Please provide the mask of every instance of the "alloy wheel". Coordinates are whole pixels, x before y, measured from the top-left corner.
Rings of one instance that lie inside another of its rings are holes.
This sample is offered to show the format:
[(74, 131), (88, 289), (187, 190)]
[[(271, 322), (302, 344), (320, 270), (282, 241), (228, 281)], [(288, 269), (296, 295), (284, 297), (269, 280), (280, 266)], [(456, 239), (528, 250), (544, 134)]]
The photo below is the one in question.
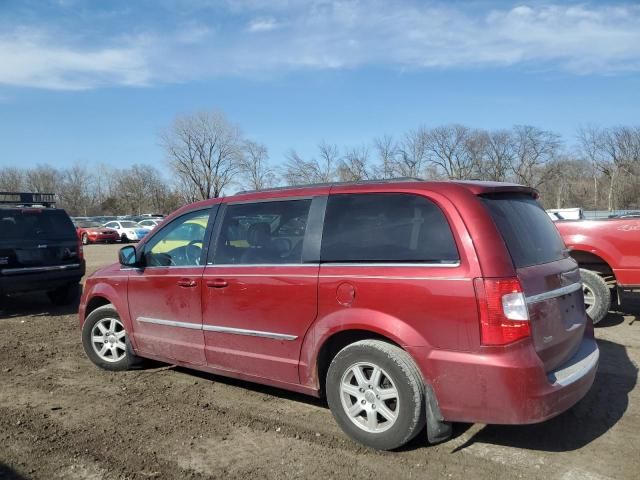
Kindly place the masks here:
[(91, 344), (95, 352), (101, 360), (108, 362), (116, 362), (123, 359), (127, 355), (126, 346), (126, 332), (122, 323), (117, 318), (102, 318), (94, 326), (91, 332)]
[(350, 420), (361, 429), (369, 433), (381, 433), (392, 427), (398, 418), (400, 406), (399, 393), (393, 380), (388, 373), (377, 365), (369, 362), (359, 362), (349, 367), (343, 374), (340, 385), (340, 394), (342, 406)]

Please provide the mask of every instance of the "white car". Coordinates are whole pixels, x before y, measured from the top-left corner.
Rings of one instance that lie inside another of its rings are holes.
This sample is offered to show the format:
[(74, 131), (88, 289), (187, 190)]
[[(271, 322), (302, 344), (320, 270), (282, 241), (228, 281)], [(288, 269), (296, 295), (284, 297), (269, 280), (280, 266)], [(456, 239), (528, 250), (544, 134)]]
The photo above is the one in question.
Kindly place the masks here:
[(120, 237), (120, 240), (124, 243), (131, 241), (140, 241), (150, 230), (141, 226), (136, 222), (124, 220), (118, 220), (106, 223), (103, 227), (111, 228), (117, 231)]
[(138, 222), (139, 225), (149, 230), (151, 230), (161, 223), (163, 219), (145, 219)]

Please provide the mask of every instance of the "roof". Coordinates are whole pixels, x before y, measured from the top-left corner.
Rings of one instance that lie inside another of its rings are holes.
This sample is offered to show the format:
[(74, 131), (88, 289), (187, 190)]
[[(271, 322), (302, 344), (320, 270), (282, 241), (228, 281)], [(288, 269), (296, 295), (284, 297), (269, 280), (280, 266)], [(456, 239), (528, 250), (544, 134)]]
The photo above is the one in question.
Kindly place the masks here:
[(390, 188), (394, 187), (422, 189), (433, 189), (438, 190), (450, 188), (453, 185), (461, 186), (475, 194), (509, 191), (514, 191), (534, 194), (536, 189), (513, 183), (491, 181), (469, 180), (438, 180), (436, 181), (410, 177), (402, 177), (400, 178), (369, 180), (364, 180), (349, 182), (335, 182), (278, 187), (260, 190), (250, 190), (237, 192), (233, 197), (256, 194), (267, 194), (270, 192), (286, 192), (295, 190), (303, 192), (307, 190), (328, 189), (332, 190), (353, 187), (369, 187), (379, 185), (384, 185)]

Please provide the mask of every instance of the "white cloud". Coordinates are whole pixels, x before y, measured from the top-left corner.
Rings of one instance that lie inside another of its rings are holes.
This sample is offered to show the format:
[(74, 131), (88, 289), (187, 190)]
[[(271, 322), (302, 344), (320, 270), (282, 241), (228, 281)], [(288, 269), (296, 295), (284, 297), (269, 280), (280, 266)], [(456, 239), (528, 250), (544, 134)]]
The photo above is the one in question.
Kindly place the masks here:
[[(640, 71), (640, 6), (633, 4), (516, 4), (506, 7), (481, 10), (477, 3), (471, 11), (461, 3), (427, 3), (415, 0), (384, 1), (380, 0), (311, 0), (242, 0), (224, 4), (204, 5), (189, 18), (180, 17), (180, 26), (155, 25), (152, 20), (142, 25), (123, 21), (115, 15), (106, 31), (112, 32), (93, 41), (90, 33), (70, 32), (52, 34), (50, 26), (2, 28), (0, 35), (0, 84), (46, 88), (80, 89), (116, 85), (146, 85), (162, 82), (176, 82), (230, 75), (266, 75), (297, 70), (354, 68), (369, 66), (397, 69), (491, 68), (520, 65), (524, 68), (560, 70), (576, 74), (613, 74)], [(163, 11), (164, 16), (171, 18), (173, 12)]]
[(259, 19), (255, 19), (250, 22), (247, 28), (248, 32), (262, 32), (274, 30), (278, 27), (278, 23), (272, 18), (263, 18)]
[(54, 37), (38, 32), (22, 30), (12, 35), (0, 36), (0, 84), (16, 86), (52, 89), (67, 89), (78, 90), (113, 85), (142, 86), (148, 84), (151, 77), (151, 68), (146, 62), (142, 49), (133, 45), (127, 45), (93, 48), (72, 47), (59, 42)]

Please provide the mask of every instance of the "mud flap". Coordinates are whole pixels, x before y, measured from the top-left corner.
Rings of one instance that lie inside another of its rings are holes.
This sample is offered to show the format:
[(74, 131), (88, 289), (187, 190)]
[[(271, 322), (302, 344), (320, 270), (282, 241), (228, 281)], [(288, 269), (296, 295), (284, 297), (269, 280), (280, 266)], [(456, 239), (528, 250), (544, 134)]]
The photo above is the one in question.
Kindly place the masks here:
[(451, 423), (444, 420), (440, 412), (436, 397), (430, 384), (425, 384), (425, 391), (426, 421), (427, 436), (429, 443), (433, 444), (442, 442), (448, 439), (451, 435), (452, 430)]

